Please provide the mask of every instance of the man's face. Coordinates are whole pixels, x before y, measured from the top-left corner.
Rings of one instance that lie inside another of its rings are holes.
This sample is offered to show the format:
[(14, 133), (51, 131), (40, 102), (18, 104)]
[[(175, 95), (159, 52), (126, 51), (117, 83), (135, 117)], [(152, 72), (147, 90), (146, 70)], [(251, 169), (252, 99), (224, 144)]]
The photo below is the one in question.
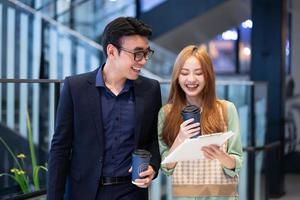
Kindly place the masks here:
[(147, 38), (139, 35), (133, 35), (131, 36), (124, 36), (121, 38), (120, 47), (116, 47), (119, 49), (119, 53), (115, 55), (114, 60), (118, 72), (120, 72), (120, 76), (127, 79), (132, 80), (133, 80), (137, 79), (139, 75), (141, 70), (146, 63), (147, 62), (146, 58), (150, 50), (148, 40)]

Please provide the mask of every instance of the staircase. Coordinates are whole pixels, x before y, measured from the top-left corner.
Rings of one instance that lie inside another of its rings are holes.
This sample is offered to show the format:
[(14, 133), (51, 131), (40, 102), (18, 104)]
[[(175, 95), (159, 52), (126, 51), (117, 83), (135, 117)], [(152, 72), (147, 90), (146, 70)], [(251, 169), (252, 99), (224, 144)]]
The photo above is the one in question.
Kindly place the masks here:
[(153, 43), (154, 42), (172, 52), (177, 53), (184, 47), (189, 44), (199, 44), (204, 43), (212, 39), (217, 35), (225, 31), (237, 26), (247, 19), (249, 19), (251, 15), (251, 11), (250, 0), (193, 0), (174, 0), (170, 1), (165, 1), (161, 4), (146, 12), (141, 14), (140, 18), (152, 26), (155, 31)]

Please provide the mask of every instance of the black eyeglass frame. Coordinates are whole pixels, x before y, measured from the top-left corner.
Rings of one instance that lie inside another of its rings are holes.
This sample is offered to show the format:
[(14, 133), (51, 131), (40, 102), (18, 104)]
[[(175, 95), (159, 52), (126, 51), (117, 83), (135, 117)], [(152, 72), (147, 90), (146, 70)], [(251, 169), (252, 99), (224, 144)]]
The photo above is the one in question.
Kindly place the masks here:
[[(137, 62), (141, 61), (143, 58), (147, 61), (153, 56), (154, 52), (154, 50), (150, 49), (150, 46), (149, 48), (145, 50), (141, 50), (135, 51), (135, 52), (128, 49), (124, 48), (120, 46), (118, 47), (116, 47), (120, 50), (122, 50), (126, 52), (130, 53), (134, 55), (134, 60)], [(142, 57), (140, 53), (143, 53), (143, 55)]]

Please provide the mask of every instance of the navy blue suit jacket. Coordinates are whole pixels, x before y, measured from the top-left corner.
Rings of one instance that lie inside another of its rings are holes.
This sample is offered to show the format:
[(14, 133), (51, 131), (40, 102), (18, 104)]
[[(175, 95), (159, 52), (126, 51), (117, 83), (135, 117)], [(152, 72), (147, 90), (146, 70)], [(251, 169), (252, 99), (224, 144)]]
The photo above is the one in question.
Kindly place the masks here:
[[(104, 146), (104, 138), (101, 109), (101, 100), (98, 89), (95, 85), (96, 76), (98, 69), (95, 71), (79, 75), (72, 76), (65, 79), (59, 102), (54, 135), (52, 141), (48, 165), (49, 169), (48, 174), (47, 197), (50, 200), (58, 200), (63, 199), (67, 176), (69, 180), (70, 191), (69, 195), (71, 199), (80, 199), (91, 200), (95, 199), (99, 185), (99, 179), (102, 173)], [(135, 148), (140, 148), (149, 150), (152, 155), (150, 163), (154, 168), (157, 175), (161, 160), (159, 150), (157, 138), (157, 120), (158, 112), (161, 106), (161, 96), (159, 83), (154, 80), (140, 76), (134, 83), (134, 88), (136, 115), (135, 140)]]

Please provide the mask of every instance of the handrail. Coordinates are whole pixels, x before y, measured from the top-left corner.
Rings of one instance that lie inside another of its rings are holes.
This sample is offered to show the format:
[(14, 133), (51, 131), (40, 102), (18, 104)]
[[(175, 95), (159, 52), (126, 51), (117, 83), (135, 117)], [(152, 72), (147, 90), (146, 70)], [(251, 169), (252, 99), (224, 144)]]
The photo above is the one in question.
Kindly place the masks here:
[(71, 35), (85, 42), (91, 46), (101, 51), (103, 51), (103, 49), (102, 45), (101, 45), (78, 32), (73, 30), (66, 26), (56, 21), (50, 17), (41, 13), (40, 11), (37, 11), (29, 6), (23, 3), (18, 0), (10, 0), (8, 1), (19, 7), (34, 15), (39, 16), (44, 20), (53, 25), (61, 29)]
[[(267, 84), (267, 82), (261, 81), (249, 81), (243, 80), (245, 81), (233, 80), (217, 80), (216, 83), (218, 85), (229, 85), (227, 84), (236, 85), (248, 85), (250, 86), (258, 84)], [(164, 79), (160, 81), (158, 81), (162, 84), (170, 84), (171, 82), (172, 81), (168, 79)]]
[(41, 5), (40, 7), (36, 8), (34, 8), (38, 11), (48, 7), (50, 4), (57, 2), (57, 0), (52, 1), (54, 0), (48, 0), (48, 1)]
[(64, 80), (50, 79), (11, 79), (1, 78), (0, 81), (0, 83), (62, 83), (63, 81)]
[[(16, 79), (0, 78), (0, 83), (63, 83), (63, 80), (55, 79)], [(216, 84), (221, 85), (254, 85), (258, 83), (266, 84), (266, 82), (256, 81), (236, 81), (227, 80), (223, 81), (216, 81)], [(170, 84), (171, 82), (171, 80), (162, 79), (158, 79), (159, 83), (162, 84)]]
[(281, 145), (281, 142), (279, 141), (275, 141), (277, 142), (272, 142), (268, 144), (261, 146), (251, 146), (243, 147), (243, 151), (249, 152), (264, 151), (268, 151)]
[(23, 194), (13, 197), (7, 198), (7, 200), (22, 200), (29, 199), (40, 196), (45, 195), (46, 195), (47, 191), (46, 189), (40, 189), (40, 190), (28, 193)]
[[(71, 1), (70, 6), (70, 8), (76, 8), (76, 7), (81, 5), (87, 2), (88, 1), (90, 0), (80, 0), (82, 1), (75, 2)], [(70, 9), (67, 9), (62, 12), (55, 15), (54, 16), (55, 20), (56, 19), (61, 16), (65, 15), (66, 13), (70, 12)]]

